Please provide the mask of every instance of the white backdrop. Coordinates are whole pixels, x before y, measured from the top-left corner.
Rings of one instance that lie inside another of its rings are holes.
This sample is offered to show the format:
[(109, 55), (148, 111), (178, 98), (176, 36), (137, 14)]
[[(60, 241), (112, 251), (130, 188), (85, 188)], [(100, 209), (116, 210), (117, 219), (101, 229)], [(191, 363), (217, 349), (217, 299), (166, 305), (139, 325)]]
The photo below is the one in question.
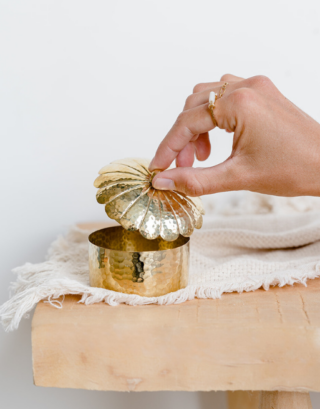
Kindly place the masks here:
[[(104, 219), (104, 209), (95, 202), (95, 189), (92, 184), (98, 170), (112, 160), (133, 156), (152, 157), (158, 144), (176, 119), (195, 83), (218, 80), (222, 74), (230, 72), (245, 77), (261, 74), (269, 76), (286, 96), (320, 122), (319, 92), (320, 4), (319, 0), (271, 0), (264, 2), (253, 0), (161, 0), (110, 1), (106, 0), (0, 0), (0, 105), (1, 251), (0, 304), (7, 300), (12, 268), (27, 261), (33, 262), (42, 261), (49, 243), (69, 225), (80, 221)], [(24, 321), (18, 331), (6, 335), (0, 328), (0, 406), (15, 409), (24, 406), (35, 408), (111, 408), (175, 408), (179, 406), (189, 409), (225, 408), (223, 393), (112, 393), (35, 388), (32, 384), (30, 337), (30, 321)], [(218, 163), (229, 155), (232, 137), (217, 129), (212, 135), (213, 153), (207, 164)], [(320, 408), (320, 398), (312, 393), (314, 408)]]

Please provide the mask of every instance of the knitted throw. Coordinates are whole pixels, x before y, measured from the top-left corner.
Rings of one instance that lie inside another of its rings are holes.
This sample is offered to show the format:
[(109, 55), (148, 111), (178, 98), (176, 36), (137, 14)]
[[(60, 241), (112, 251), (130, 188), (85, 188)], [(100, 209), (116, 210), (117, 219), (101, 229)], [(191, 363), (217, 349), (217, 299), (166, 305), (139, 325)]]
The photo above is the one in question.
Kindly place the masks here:
[[(233, 292), (252, 291), (262, 286), (266, 290), (272, 285), (291, 285), (297, 282), (306, 284), (306, 280), (320, 276), (320, 198), (277, 198), (262, 195), (246, 194), (245, 199), (230, 206), (226, 203), (219, 215), (219, 206), (209, 204), (209, 214), (205, 216), (203, 229), (194, 232), (191, 238), (190, 271), (189, 285), (184, 289), (163, 296), (151, 298), (125, 294), (89, 286), (88, 253), (88, 232), (73, 226), (66, 235), (58, 238), (50, 247), (46, 261), (39, 264), (26, 264), (13, 270), (17, 277), (11, 286), (12, 296), (0, 309), (0, 319), (6, 331), (10, 331), (17, 328), (21, 319), (41, 300), (45, 299), (57, 308), (62, 308), (64, 303), (56, 299), (66, 294), (82, 294), (81, 303), (90, 304), (103, 301), (112, 306), (124, 303), (132, 305), (181, 303), (194, 298), (218, 298), (225, 292)], [(210, 205), (215, 211), (210, 213)]]

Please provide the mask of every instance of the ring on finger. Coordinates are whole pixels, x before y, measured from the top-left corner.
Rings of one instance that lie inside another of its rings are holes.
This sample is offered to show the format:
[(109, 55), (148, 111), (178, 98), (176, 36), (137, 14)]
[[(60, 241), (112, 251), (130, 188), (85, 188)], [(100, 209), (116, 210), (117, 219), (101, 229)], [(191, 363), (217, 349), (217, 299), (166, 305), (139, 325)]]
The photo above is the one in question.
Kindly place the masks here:
[(209, 102), (208, 109), (210, 113), (213, 123), (215, 127), (217, 126), (217, 122), (215, 118), (214, 113), (215, 104), (217, 100), (218, 99), (222, 98), (223, 94), (224, 95), (228, 82), (225, 82), (220, 89), (219, 94), (219, 95), (214, 92), (215, 91), (210, 92), (209, 98)]

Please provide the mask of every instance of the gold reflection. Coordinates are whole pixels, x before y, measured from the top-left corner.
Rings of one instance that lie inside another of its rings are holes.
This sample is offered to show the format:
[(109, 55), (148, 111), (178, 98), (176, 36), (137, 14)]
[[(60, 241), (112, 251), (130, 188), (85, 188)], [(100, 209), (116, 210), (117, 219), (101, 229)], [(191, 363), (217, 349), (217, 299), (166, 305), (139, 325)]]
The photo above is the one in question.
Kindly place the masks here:
[(186, 287), (188, 283), (189, 259), (189, 239), (180, 235), (175, 241), (166, 241), (159, 237), (153, 240), (146, 239), (140, 235), (138, 231), (128, 231), (119, 226), (96, 231), (89, 236), (89, 250), (90, 282), (91, 286), (104, 288), (129, 294), (136, 294), (149, 297), (160, 296)]
[(194, 198), (188, 197), (181, 193), (173, 191), (160, 191), (153, 188), (152, 182), (155, 172), (151, 173), (148, 169), (149, 160), (131, 158), (115, 161), (101, 169), (93, 185), (99, 189), (96, 196), (98, 202), (105, 205), (105, 210), (109, 217), (120, 223), (128, 231), (139, 231), (142, 236), (150, 241), (159, 237), (167, 241), (174, 241), (181, 235), (187, 237), (192, 235), (194, 228), (200, 229), (202, 225), (202, 216), (204, 212), (200, 198)]

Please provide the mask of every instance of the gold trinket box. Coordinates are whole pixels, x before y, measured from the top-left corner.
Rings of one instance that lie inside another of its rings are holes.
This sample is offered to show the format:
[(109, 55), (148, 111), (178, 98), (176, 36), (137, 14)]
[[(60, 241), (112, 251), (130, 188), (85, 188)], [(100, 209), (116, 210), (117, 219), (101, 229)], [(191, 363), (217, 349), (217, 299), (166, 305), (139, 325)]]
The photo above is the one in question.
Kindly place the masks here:
[(89, 257), (90, 285), (124, 293), (150, 297), (163, 295), (186, 287), (188, 283), (189, 259), (189, 238), (181, 236), (174, 241), (166, 241), (159, 237), (154, 240), (148, 240), (141, 236), (138, 231), (128, 231), (119, 226), (102, 229), (93, 233), (89, 237)]
[(109, 228), (92, 233), (89, 238), (90, 285), (131, 294), (135, 294), (152, 297), (162, 295), (185, 287), (188, 282), (189, 248), (189, 239), (195, 228), (201, 228), (203, 211), (202, 203), (199, 198), (192, 198), (175, 191), (161, 191), (153, 188), (152, 181), (157, 172), (150, 172), (148, 168), (150, 161), (142, 159), (124, 159), (115, 161), (101, 169), (94, 183), (95, 187), (99, 189), (96, 196), (98, 203), (105, 205), (105, 211), (110, 218), (115, 220), (122, 226)]

